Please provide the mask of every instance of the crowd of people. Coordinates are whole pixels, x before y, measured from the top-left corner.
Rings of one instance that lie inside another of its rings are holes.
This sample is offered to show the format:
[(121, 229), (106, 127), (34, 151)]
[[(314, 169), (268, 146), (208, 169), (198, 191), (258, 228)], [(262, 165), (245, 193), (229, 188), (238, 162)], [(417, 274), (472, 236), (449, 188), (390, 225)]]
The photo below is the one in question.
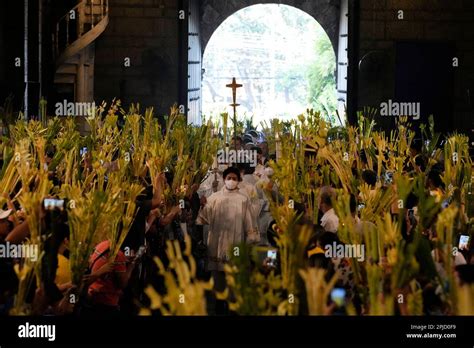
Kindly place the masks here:
[[(184, 250), (186, 243), (191, 243), (192, 255), (196, 262), (198, 279), (212, 280), (214, 291), (209, 291), (206, 297), (207, 311), (210, 315), (233, 313), (225, 301), (215, 296), (227, 288), (225, 265), (232, 262), (234, 247), (245, 244), (266, 250), (258, 269), (263, 275), (280, 272), (279, 227), (272, 210), (272, 205), (281, 203), (283, 198), (279, 190), (281, 180), (275, 180), (273, 163), (277, 163), (278, 159), (263, 133), (252, 130), (240, 136), (234, 136), (228, 146), (237, 151), (247, 150), (257, 153), (256, 165), (249, 160), (236, 163), (216, 163), (199, 185), (194, 185), (182, 202), (162, 210), (166, 204), (164, 193), (173, 181), (172, 171), (157, 174), (136, 201), (136, 212), (133, 223), (117, 255), (111, 260), (111, 240), (103, 240), (93, 248), (80, 290), (71, 278), (67, 209), (58, 197), (46, 197), (41, 201), (40, 222), (45, 232), (44, 253), (41, 258), (39, 282), (32, 281), (26, 296), (32, 314), (75, 315), (87, 317), (126, 315), (136, 315), (141, 307), (147, 304), (146, 287), (151, 284), (160, 294), (166, 294), (165, 282), (154, 261), (156, 256), (167, 266), (167, 241), (178, 241)], [(421, 239), (414, 243), (415, 230), (424, 216), (418, 203), (426, 197), (413, 189), (402, 208), (393, 203), (387, 213), (400, 224), (407, 251), (411, 242), (415, 247), (413, 256), (419, 266), (413, 277), (422, 293), (423, 313), (429, 315), (455, 313), (443, 298), (448, 274), (454, 270), (459, 285), (472, 284), (474, 259), (468, 233), (449, 262), (437, 246), (436, 216), (429, 222), (424, 221), (420, 233)], [(344, 314), (346, 304), (350, 303), (358, 315), (370, 313), (354, 280), (353, 262), (370, 262), (367, 252), (354, 261), (348, 255), (336, 256), (327, 254), (328, 247), (344, 245), (339, 232), (343, 223), (335, 207), (341, 187), (327, 184), (317, 188), (318, 195), (314, 200), (318, 212), (316, 221), (307, 201), (294, 201), (294, 208), (299, 217), (298, 222), (311, 230), (309, 241), (304, 248), (306, 267), (324, 269), (327, 280), (336, 275), (335, 290), (327, 300), (329, 314)], [(367, 167), (352, 172), (355, 180), (369, 187), (369, 191), (351, 194), (349, 204), (354, 224), (353, 228), (361, 237), (361, 244), (366, 245), (367, 230), (378, 230), (374, 221), (363, 221), (361, 213), (370, 195), (393, 184), (392, 173), (385, 172), (381, 177)], [(18, 185), (13, 192), (3, 192), (6, 204), (0, 212), (0, 242), (4, 249), (24, 243), (29, 239), (29, 219), (15, 198), (22, 188)], [(14, 257), (1, 257), (0, 262), (0, 315), (12, 314), (16, 297), (23, 290), (19, 286), (18, 259)], [(435, 165), (430, 168), (427, 176), (425, 191), (444, 210), (453, 202), (444, 199), (447, 188), (443, 184), (443, 167)], [(413, 159), (404, 169), (404, 175), (409, 177), (416, 172), (424, 171), (429, 159), (421, 155), (419, 142), (412, 142)], [(56, 150), (51, 146), (44, 153), (46, 166), (50, 163)], [(82, 156), (83, 171), (93, 170), (87, 153)], [(384, 272), (391, 272), (389, 263), (383, 256), (378, 264)], [(400, 304), (394, 313), (407, 314), (406, 306)], [(453, 246), (458, 244), (459, 235), (453, 235)], [(51, 181), (59, 180), (53, 172), (49, 172)], [(107, 164), (107, 170), (114, 171), (114, 162)], [(461, 209), (460, 218), (467, 220), (465, 210)], [(78, 296), (71, 301), (72, 292)], [(401, 211), (404, 218), (398, 221)]]

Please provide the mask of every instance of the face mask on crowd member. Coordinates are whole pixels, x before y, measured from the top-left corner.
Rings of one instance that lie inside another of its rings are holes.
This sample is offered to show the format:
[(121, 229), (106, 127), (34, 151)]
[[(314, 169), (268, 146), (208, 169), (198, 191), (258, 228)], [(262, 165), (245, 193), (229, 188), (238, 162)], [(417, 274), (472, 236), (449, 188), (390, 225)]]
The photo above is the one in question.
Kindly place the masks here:
[(236, 189), (238, 185), (238, 181), (236, 181), (233, 179), (228, 179), (225, 181), (225, 185), (228, 190), (232, 190)]
[(274, 172), (273, 168), (269, 167), (266, 167), (264, 171), (266, 176), (269, 178), (271, 178), (273, 176)]
[(230, 167), (224, 171), (223, 176), (225, 182), (225, 186), (227, 190), (233, 191), (233, 190), (237, 189), (238, 185), (238, 184), (241, 180), (241, 177), (239, 169), (234, 167)]

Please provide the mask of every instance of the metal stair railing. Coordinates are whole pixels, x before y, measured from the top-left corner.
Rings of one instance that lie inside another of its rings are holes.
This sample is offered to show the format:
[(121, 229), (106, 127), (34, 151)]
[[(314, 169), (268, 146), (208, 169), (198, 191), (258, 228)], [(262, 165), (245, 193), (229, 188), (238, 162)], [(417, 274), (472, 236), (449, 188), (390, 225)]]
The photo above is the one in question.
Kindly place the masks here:
[[(56, 32), (54, 36), (54, 55), (57, 59), (64, 51), (64, 50), (74, 42), (82, 37), (109, 14), (109, 5), (108, 0), (83, 0), (75, 6), (59, 19), (56, 25)], [(86, 27), (90, 24), (90, 28)]]

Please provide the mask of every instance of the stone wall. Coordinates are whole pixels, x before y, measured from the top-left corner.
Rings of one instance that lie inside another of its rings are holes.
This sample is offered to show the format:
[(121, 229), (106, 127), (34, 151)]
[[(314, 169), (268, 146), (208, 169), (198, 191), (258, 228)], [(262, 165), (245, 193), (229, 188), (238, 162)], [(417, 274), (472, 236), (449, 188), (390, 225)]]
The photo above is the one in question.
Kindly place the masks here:
[[(24, 81), (24, 62), (23, 1), (0, 1), (0, 107), (3, 107), (6, 97), (13, 96), (13, 107), (15, 111), (21, 110), (23, 106), (23, 97), (25, 88)], [(18, 56), (21, 61), (21, 67), (15, 67), (15, 60)], [(34, 41), (35, 38), (32, 34), (31, 37)], [(34, 49), (32, 44), (30, 51)]]
[[(106, 31), (96, 40), (95, 73), (95, 101), (110, 100), (115, 97), (122, 99), (124, 105), (133, 102), (139, 102), (142, 108), (152, 106), (158, 114), (168, 113), (170, 105), (178, 101), (178, 0), (109, 0), (110, 8), (110, 21)], [(124, 65), (126, 57), (130, 59), (130, 68)]]
[[(470, 128), (473, 116), (472, 107), (469, 103), (468, 88), (474, 101), (474, 1), (470, 0), (360, 0), (360, 28), (359, 59), (371, 52), (368, 59), (373, 63), (374, 69), (373, 77), (363, 73), (359, 75), (359, 95), (358, 102), (360, 110), (365, 106), (379, 107), (381, 102), (394, 97), (395, 90), (396, 42), (411, 41), (441, 43), (446, 43), (454, 47), (455, 55), (459, 60), (459, 67), (454, 68), (454, 94), (453, 119), (448, 121), (452, 128)], [(403, 10), (403, 19), (398, 18), (399, 10)], [(435, 114), (435, 118), (444, 117)]]

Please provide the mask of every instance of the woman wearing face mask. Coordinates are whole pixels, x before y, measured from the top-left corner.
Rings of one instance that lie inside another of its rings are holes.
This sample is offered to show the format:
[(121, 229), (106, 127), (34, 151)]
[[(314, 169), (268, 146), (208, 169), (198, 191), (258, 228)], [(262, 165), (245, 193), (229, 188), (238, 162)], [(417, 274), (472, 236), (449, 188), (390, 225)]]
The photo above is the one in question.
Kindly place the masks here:
[[(259, 241), (259, 235), (257, 231), (257, 224), (251, 213), (251, 203), (248, 197), (239, 191), (238, 185), (241, 180), (240, 171), (234, 167), (230, 167), (224, 171), (223, 176), (225, 185), (220, 191), (216, 192), (209, 197), (206, 204), (200, 211), (196, 223), (202, 225), (209, 225), (209, 232), (207, 241), (208, 251), (208, 261), (207, 268), (211, 273), (213, 277), (216, 291), (223, 291), (225, 288), (225, 281), (224, 264), (229, 261), (232, 248), (242, 243), (255, 243)], [(210, 311), (214, 312), (213, 304), (210, 302)]]

